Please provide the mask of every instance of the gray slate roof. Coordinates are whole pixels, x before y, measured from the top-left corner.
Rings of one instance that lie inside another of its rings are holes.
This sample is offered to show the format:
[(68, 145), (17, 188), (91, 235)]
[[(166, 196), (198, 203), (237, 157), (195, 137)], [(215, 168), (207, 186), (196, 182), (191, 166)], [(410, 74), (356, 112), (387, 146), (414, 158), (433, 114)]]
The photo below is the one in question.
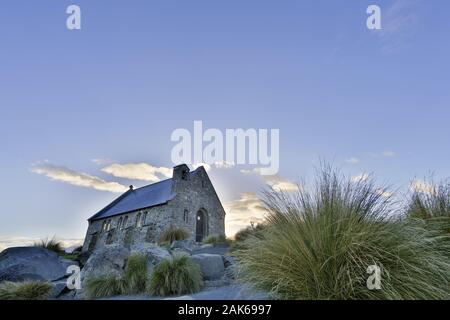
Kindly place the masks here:
[(90, 221), (103, 219), (109, 217), (142, 209), (164, 204), (173, 199), (175, 195), (171, 193), (172, 187), (172, 179), (167, 179), (144, 187), (132, 190), (132, 188), (123, 194), (106, 207), (87, 220), (91, 220)]

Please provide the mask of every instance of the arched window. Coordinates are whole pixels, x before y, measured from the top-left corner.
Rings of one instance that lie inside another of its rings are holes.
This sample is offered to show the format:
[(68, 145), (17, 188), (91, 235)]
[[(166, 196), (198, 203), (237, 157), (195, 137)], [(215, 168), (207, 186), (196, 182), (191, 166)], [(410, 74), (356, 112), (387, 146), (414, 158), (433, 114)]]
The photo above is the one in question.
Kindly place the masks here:
[(106, 231), (107, 220), (106, 222), (106, 220), (104, 221), (103, 222), (101, 230), (102, 232)]
[(138, 213), (136, 217), (135, 226), (137, 227), (141, 227), (141, 213)]
[(189, 213), (187, 209), (185, 209), (184, 212), (184, 217), (183, 215), (184, 219), (184, 222), (187, 223), (188, 223), (189, 217)]
[(144, 226), (146, 221), (147, 216), (147, 212), (146, 212), (142, 215), (142, 219), (141, 226)]
[(122, 227), (122, 229), (126, 228), (128, 220), (128, 216), (127, 215), (124, 219)]
[(117, 229), (119, 230), (120, 229), (122, 225), (123, 219), (121, 216), (120, 218), (117, 225)]

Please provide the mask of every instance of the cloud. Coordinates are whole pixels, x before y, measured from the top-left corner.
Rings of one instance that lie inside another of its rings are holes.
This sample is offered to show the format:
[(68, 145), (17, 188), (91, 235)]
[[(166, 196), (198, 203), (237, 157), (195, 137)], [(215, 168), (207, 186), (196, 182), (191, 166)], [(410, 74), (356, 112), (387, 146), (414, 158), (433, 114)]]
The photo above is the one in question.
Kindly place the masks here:
[(382, 52), (387, 54), (401, 51), (404, 47), (408, 46), (409, 42), (413, 37), (419, 20), (419, 15), (420, 9), (416, 7), (422, 0), (395, 0), (390, 7), (386, 9), (382, 9), (381, 21), (382, 21), (382, 30), (373, 30), (373, 32), (378, 38), (380, 42)]
[(158, 182), (164, 178), (168, 178), (172, 177), (172, 169), (164, 167), (157, 167), (147, 163), (133, 163), (121, 164), (115, 163), (101, 169), (104, 172), (112, 175), (119, 178), (124, 178), (129, 179), (146, 181), (153, 182)]
[(95, 158), (90, 160), (92, 161), (92, 162), (98, 165), (107, 165), (115, 162), (114, 160), (107, 158)]
[[(0, 236), (0, 252), (5, 249), (11, 247), (17, 247), (32, 246), (37, 242), (41, 241), (41, 238), (36, 238), (16, 236), (10, 237)], [(66, 248), (83, 245), (83, 239), (57, 239), (55, 240), (60, 241), (63, 247)]]
[(370, 177), (371, 176), (367, 173), (362, 173), (358, 175), (356, 175), (351, 177), (351, 182), (355, 182), (355, 183), (359, 182), (363, 182), (368, 180)]
[(214, 166), (215, 167), (219, 169), (230, 169), (234, 167), (236, 165), (232, 162), (224, 161), (218, 161), (213, 164)]
[(380, 195), (385, 198), (389, 198), (393, 196), (393, 193), (385, 190), (383, 189), (377, 189), (376, 192)]
[(410, 189), (411, 191), (430, 195), (437, 193), (436, 192), (435, 186), (423, 180), (419, 179), (414, 179), (410, 184)]
[(396, 155), (395, 152), (391, 151), (385, 151), (381, 154), (385, 157), (394, 157)]
[(52, 165), (52, 164), (45, 163), (43, 164), (37, 164), (31, 167), (31, 171), (35, 173), (47, 176), (49, 179), (66, 183), (76, 186), (84, 187), (102, 191), (106, 191), (110, 192), (119, 193), (125, 192), (128, 188), (116, 182), (108, 182), (98, 177), (93, 176), (85, 173), (75, 171), (65, 167)]
[(352, 157), (347, 159), (344, 161), (350, 164), (358, 164), (360, 161), (360, 159), (355, 157)]
[(224, 206), (227, 214), (226, 217), (226, 228), (227, 236), (233, 236), (238, 231), (248, 226), (253, 222), (258, 224), (264, 220), (264, 216), (266, 212), (261, 202), (258, 197), (255, 193), (248, 192), (246, 193), (242, 193), (238, 199), (228, 202)]
[(193, 164), (192, 166), (194, 170), (202, 166), (204, 167), (205, 171), (209, 172), (211, 169), (211, 165), (204, 163), (195, 163), (197, 164)]
[(299, 190), (299, 185), (297, 184), (282, 178), (278, 176), (269, 176), (265, 178), (266, 182), (274, 191), (279, 192), (294, 192)]

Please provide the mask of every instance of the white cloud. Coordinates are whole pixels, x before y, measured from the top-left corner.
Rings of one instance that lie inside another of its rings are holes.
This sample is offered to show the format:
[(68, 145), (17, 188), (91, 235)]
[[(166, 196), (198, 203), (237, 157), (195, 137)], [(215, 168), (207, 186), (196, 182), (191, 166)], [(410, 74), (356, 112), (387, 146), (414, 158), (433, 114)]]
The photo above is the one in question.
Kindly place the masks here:
[(367, 181), (369, 179), (370, 175), (367, 173), (362, 173), (358, 175), (356, 175), (351, 177), (351, 181), (356, 183), (359, 182)]
[(92, 161), (92, 162), (98, 165), (107, 165), (115, 162), (114, 160), (107, 158), (95, 158), (90, 160)]
[(121, 164), (115, 163), (101, 169), (104, 172), (112, 175), (116, 177), (129, 179), (146, 181), (153, 182), (158, 182), (164, 178), (168, 178), (172, 177), (172, 169), (164, 167), (157, 167), (147, 163), (133, 163)]
[(264, 220), (264, 216), (266, 212), (263, 207), (261, 202), (256, 194), (248, 192), (240, 195), (240, 198), (226, 203), (224, 206), (227, 213), (226, 218), (226, 228), (227, 236), (233, 236), (238, 231), (248, 226), (253, 222), (258, 224)]
[(411, 191), (416, 192), (422, 193), (430, 195), (436, 193), (435, 187), (431, 184), (423, 180), (419, 179), (415, 179), (410, 183), (410, 187)]
[(87, 174), (86, 173), (78, 172), (62, 166), (57, 166), (47, 163), (42, 164), (37, 164), (32, 166), (31, 171), (35, 173), (47, 176), (49, 179), (53, 180), (67, 183), (76, 186), (84, 187), (102, 191), (106, 191), (110, 192), (119, 193), (125, 192), (128, 188), (116, 182), (108, 182), (98, 177)]
[(385, 198), (389, 198), (393, 196), (393, 193), (385, 190), (383, 189), (377, 189), (376, 192), (380, 195)]
[[(33, 246), (36, 242), (40, 242), (42, 238), (34, 238), (17, 236), (13, 237), (0, 236), (0, 252), (5, 249), (11, 247), (16, 247)], [(75, 246), (79, 246), (83, 244), (83, 239), (59, 239), (55, 239), (60, 242), (64, 248), (74, 247)]]
[(274, 191), (279, 192), (283, 192), (281, 191), (288, 192), (294, 192), (299, 190), (299, 185), (297, 184), (282, 178), (278, 176), (269, 176), (265, 178), (266, 182)]
[(219, 161), (214, 163), (214, 166), (219, 169), (230, 169), (234, 167), (236, 165), (232, 162), (223, 161)]
[(195, 163), (197, 164), (193, 164), (192, 166), (194, 169), (194, 170), (202, 166), (204, 167), (205, 171), (209, 172), (211, 169), (211, 165), (204, 163)]
[(381, 154), (385, 157), (394, 157), (396, 155), (395, 152), (391, 151), (385, 151)]
[(360, 161), (360, 159), (355, 157), (352, 157), (345, 160), (345, 161), (350, 164), (358, 164)]

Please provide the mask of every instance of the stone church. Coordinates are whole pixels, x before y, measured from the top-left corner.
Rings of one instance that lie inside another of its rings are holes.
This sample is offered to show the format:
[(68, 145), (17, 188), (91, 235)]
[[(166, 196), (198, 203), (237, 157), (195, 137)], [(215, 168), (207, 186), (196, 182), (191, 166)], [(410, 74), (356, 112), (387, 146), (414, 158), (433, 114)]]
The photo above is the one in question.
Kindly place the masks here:
[(225, 211), (204, 167), (199, 167), (192, 172), (186, 164), (174, 167), (172, 178), (136, 189), (131, 186), (129, 190), (123, 194), (103, 209), (87, 220), (89, 224), (83, 247), (83, 252), (92, 252), (96, 249), (109, 245), (116, 244), (123, 245), (127, 247), (144, 243), (157, 243), (162, 232), (172, 227), (187, 229), (190, 233), (190, 239), (200, 242), (209, 235), (225, 235)]

